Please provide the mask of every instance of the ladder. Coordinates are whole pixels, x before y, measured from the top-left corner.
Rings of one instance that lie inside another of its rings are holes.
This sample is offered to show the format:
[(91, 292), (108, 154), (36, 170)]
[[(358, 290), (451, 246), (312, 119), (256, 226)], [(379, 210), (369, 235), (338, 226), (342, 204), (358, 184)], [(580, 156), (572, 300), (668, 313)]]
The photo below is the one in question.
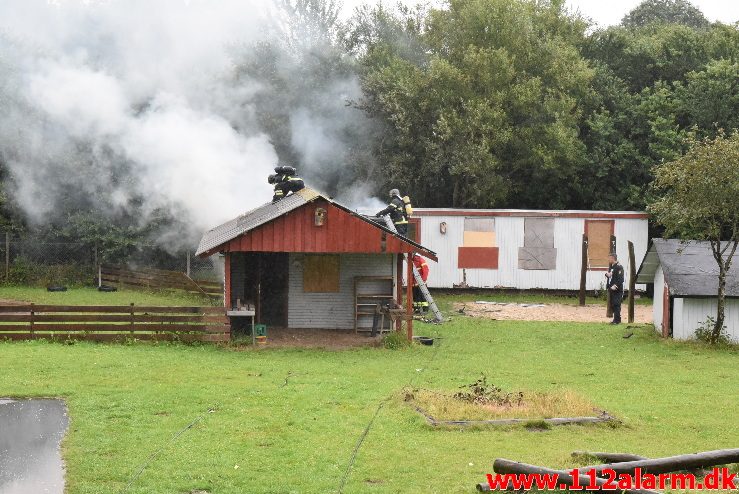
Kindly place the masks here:
[[(406, 255), (406, 261), (411, 266), (416, 283), (434, 315), (435, 321), (440, 323), (444, 321), (443, 315), (436, 304), (419, 272), (413, 263), (410, 255)], [(393, 232), (399, 235), (396, 228), (389, 215), (383, 217), (387, 227)]]

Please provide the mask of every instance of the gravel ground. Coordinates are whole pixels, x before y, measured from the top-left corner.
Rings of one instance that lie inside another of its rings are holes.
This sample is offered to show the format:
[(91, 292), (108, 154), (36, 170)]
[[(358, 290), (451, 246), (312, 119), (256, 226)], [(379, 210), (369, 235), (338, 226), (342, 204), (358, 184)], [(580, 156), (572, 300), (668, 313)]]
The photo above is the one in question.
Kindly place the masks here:
[[(486, 303), (467, 302), (454, 304), (455, 312), (464, 309), (465, 314), (475, 317), (483, 317), (495, 320), (551, 321), (594, 322), (608, 322), (605, 304), (590, 304), (583, 307), (574, 305), (554, 304), (524, 304), (502, 303)], [(652, 323), (652, 305), (635, 305), (635, 323)], [(622, 305), (622, 320), (625, 321), (627, 317), (627, 305)]]

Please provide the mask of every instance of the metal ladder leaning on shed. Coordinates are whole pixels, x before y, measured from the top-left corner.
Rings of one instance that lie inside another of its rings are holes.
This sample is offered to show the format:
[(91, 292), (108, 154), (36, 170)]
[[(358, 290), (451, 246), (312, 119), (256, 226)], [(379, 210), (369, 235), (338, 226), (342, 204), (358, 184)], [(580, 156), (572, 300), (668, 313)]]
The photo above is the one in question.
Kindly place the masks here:
[[(433, 314), (436, 322), (443, 322), (444, 320), (443, 315), (436, 304), (420, 274), (412, 261), (410, 254), (405, 256), (407, 261), (411, 266), (416, 283), (419, 287)], [(387, 215), (383, 217), (388, 229), (397, 234), (400, 235), (390, 217)]]

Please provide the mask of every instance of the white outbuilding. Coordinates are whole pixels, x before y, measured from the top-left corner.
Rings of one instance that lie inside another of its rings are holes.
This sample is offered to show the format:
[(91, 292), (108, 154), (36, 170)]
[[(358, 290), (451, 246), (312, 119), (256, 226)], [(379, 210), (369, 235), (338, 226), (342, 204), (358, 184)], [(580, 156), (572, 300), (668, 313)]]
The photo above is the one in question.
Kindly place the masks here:
[(574, 291), (580, 288), (583, 242), (583, 234), (588, 237), (586, 284), (586, 290), (595, 290), (604, 286), (604, 274), (608, 267), (608, 254), (613, 250), (613, 242), (628, 279), (628, 240), (634, 243), (636, 260), (642, 258), (648, 246), (648, 214), (643, 212), (622, 211), (469, 209), (415, 209), (408, 236), (438, 253), (439, 263), (433, 267), (427, 284), (433, 288), (447, 288), (460, 287), (563, 290)]
[[(684, 340), (694, 338), (695, 330), (710, 317), (715, 318), (717, 311), (718, 267), (709, 242), (689, 241), (682, 241), (674, 239), (653, 239), (638, 271), (637, 283), (654, 283), (653, 318), (655, 329), (664, 336)], [(739, 343), (739, 268), (739, 251), (732, 260), (732, 267), (727, 274), (726, 285), (725, 324), (729, 338)]]

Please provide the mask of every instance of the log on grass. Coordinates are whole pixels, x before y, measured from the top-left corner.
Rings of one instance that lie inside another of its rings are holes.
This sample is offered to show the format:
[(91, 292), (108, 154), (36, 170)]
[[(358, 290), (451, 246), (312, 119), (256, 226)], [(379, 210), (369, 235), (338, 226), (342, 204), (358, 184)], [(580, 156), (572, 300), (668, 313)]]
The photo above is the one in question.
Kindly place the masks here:
[(735, 449), (725, 449), (653, 459), (639, 460), (582, 467), (582, 470), (594, 469), (598, 474), (604, 470), (609, 469), (617, 473), (633, 474), (636, 468), (640, 468), (642, 473), (650, 473), (654, 474), (674, 472), (684, 470), (696, 470), (721, 465), (739, 462), (739, 448)]
[[(575, 480), (569, 472), (562, 470), (556, 470), (534, 465), (527, 464), (505, 459), (499, 458), (495, 460), (493, 467), (494, 472), (501, 474), (506, 474), (510, 473), (515, 474), (557, 475), (557, 488), (563, 488), (566, 486), (571, 486), (575, 484)], [(577, 479), (580, 486), (584, 488), (592, 483), (591, 477), (582, 473)], [(622, 491), (627, 494), (658, 494), (657, 491), (632, 489)], [(481, 483), (476, 486), (479, 492), (491, 491), (489, 483)], [(609, 480), (601, 478), (596, 478), (595, 483), (602, 488)], [(514, 488), (510, 483), (508, 489)], [(585, 472), (585, 469), (580, 470)]]
[[(593, 458), (609, 463), (620, 463), (632, 461), (647, 460), (651, 458), (629, 453), (590, 452), (588, 451), (574, 451), (571, 456), (574, 458), (586, 459)], [(685, 472), (694, 474), (697, 477), (705, 477), (710, 471), (699, 468), (693, 468), (689, 469), (686, 469)]]
[(615, 453), (601, 452), (579, 451), (575, 451), (571, 454), (573, 458), (592, 458), (609, 463), (619, 463), (632, 461), (647, 460), (647, 457), (629, 453)]

